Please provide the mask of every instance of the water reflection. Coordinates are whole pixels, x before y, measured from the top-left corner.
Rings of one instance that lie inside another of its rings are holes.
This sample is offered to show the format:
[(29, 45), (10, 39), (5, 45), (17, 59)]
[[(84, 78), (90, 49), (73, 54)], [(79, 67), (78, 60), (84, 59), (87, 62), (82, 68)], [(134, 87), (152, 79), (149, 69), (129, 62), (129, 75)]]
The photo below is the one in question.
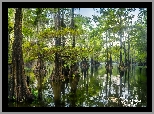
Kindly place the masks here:
[[(142, 107), (147, 105), (147, 96), (146, 69), (133, 66), (129, 68), (125, 71), (123, 75), (119, 75), (119, 71), (117, 74), (117, 69), (118, 65), (114, 64), (113, 67), (112, 72), (106, 71), (105, 67), (105, 63), (100, 65), (90, 66), (89, 68), (85, 70), (81, 69), (79, 70), (81, 71), (80, 76), (75, 76), (65, 79), (65, 81), (61, 82), (48, 81), (41, 87), (42, 91), (42, 103), (38, 103), (37, 101), (31, 104), (18, 104), (18, 106), (31, 106), (31, 107), (36, 106), (61, 107)], [(17, 106), (12, 104), (11, 106)], [(45, 86), (47, 87), (42, 87)]]

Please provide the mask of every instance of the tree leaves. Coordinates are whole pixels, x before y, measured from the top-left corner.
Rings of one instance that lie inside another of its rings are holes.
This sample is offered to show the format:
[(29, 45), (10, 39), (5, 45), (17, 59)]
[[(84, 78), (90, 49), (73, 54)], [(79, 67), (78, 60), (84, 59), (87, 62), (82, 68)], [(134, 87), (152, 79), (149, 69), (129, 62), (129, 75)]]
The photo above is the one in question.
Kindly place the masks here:
[[(23, 47), (25, 58), (27, 51), (32, 54), (28, 55), (35, 58), (39, 52), (43, 53), (46, 58), (51, 58), (55, 59), (53, 57), (56, 52), (61, 54), (64, 56), (70, 56), (71, 59), (76, 56), (79, 59), (86, 57), (95, 55), (103, 59), (104, 55), (106, 56), (106, 49), (105, 45), (108, 44), (108, 50), (112, 52), (116, 56), (118, 56), (119, 46), (114, 45), (110, 46), (109, 45), (116, 41), (120, 41), (120, 37), (124, 37), (126, 41), (128, 46), (128, 37), (125, 36), (125, 34), (129, 34), (129, 41), (131, 45), (136, 47), (131, 49), (138, 51), (140, 54), (139, 50), (143, 50), (145, 54), (146, 46), (146, 41), (147, 27), (146, 22), (147, 16), (146, 18), (147, 13), (146, 9), (139, 9), (140, 13), (139, 14), (139, 18), (135, 25), (129, 24), (133, 17), (130, 13), (136, 10), (135, 8), (100, 8), (100, 15), (95, 16), (91, 19), (90, 17), (83, 16), (77, 13), (74, 18), (74, 22), (75, 28), (67, 26), (60, 26), (57, 31), (55, 28), (55, 23), (54, 15), (58, 13), (58, 9), (60, 12), (60, 17), (64, 19), (64, 24), (69, 20), (71, 24), (71, 8), (29, 8), (31, 9), (24, 8), (23, 11), (24, 16), (23, 19), (23, 29), (22, 31), (24, 36), (23, 43)], [(13, 30), (14, 24), (12, 20), (14, 19), (14, 9), (10, 8), (8, 11), (9, 18), (8, 23), (9, 21), (8, 28), (10, 34)], [(55, 46), (55, 39), (61, 39), (62, 42), (65, 42), (65, 49), (62, 45), (61, 47)], [(76, 44), (76, 48), (71, 48), (72, 42), (73, 37), (75, 37)], [(36, 42), (40, 42), (40, 45), (36, 44), (32, 46), (30, 42)], [(98, 25), (94, 28), (92, 24), (91, 25), (92, 20)], [(107, 41), (105, 40), (107, 36)], [(142, 58), (146, 56), (140, 57)], [(39, 29), (39, 31), (36, 30)]]

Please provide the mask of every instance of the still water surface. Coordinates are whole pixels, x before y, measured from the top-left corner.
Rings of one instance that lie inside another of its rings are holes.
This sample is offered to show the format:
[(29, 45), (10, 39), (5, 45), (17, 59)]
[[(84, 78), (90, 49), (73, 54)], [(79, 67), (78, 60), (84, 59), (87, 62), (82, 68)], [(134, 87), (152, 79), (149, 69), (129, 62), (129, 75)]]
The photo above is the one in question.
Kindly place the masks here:
[[(146, 107), (147, 105), (147, 86), (146, 69), (144, 68), (140, 69), (140, 67), (136, 66), (132, 66), (129, 72), (127, 71), (121, 79), (116, 64), (113, 65), (113, 70), (111, 76), (110, 74), (106, 74), (105, 68), (105, 64), (101, 64), (100, 66), (91, 68), (88, 71), (87, 75), (85, 75), (81, 73), (81, 77), (72, 77), (67, 80), (63, 82), (52, 82), (47, 79), (43, 86), (42, 93), (43, 97), (42, 101), (38, 100), (37, 100), (30, 104), (26, 103), (9, 103), (10, 108), (11, 107), (64, 107)], [(36, 86), (35, 82), (31, 87), (36, 87)], [(37, 94), (37, 89), (36, 91), (32, 91)]]

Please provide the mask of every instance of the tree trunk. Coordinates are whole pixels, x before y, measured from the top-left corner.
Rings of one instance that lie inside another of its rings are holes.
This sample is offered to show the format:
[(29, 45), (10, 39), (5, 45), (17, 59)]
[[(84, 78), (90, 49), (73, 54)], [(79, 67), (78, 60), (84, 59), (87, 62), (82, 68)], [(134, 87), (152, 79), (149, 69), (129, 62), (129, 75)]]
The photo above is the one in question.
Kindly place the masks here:
[(79, 81), (79, 77), (74, 77), (74, 79), (72, 78), (70, 78), (70, 84), (71, 88), (70, 93), (71, 93), (69, 97), (70, 97), (70, 107), (76, 107), (77, 97), (76, 99), (77, 95), (77, 91), (76, 93), (78, 83)]
[(16, 8), (15, 18), (14, 33), (15, 39), (13, 45), (12, 60), (13, 68), (13, 72), (11, 78), (12, 81), (11, 86), (11, 94), (10, 99), (13, 100), (13, 96), (15, 98), (18, 103), (18, 101), (27, 100), (32, 100), (33, 97), (29, 89), (28, 88), (25, 75), (24, 68), (23, 54), (22, 49), (22, 8)]
[(108, 44), (107, 39), (107, 35), (106, 37), (106, 42), (107, 54), (107, 66), (108, 64), (108, 49), (107, 42)]
[(130, 69), (130, 59), (129, 55), (130, 47), (129, 34), (128, 37), (128, 60), (127, 58), (128, 66), (128, 73)]
[(8, 31), (8, 33), (8, 48), (9, 46), (10, 35)]
[[(45, 73), (44, 75), (43, 70), (45, 70), (44, 67), (44, 63), (42, 59), (44, 57), (43, 54), (42, 55), (39, 51), (38, 56), (37, 65), (37, 69), (38, 73), (36, 75), (38, 83), (37, 85), (38, 89), (38, 99), (41, 100), (42, 100), (42, 84)], [(37, 33), (39, 33), (39, 29), (40, 31), (39, 26), (39, 17), (40, 13), (37, 13), (37, 21), (36, 19), (37, 23)], [(41, 50), (40, 41), (37, 41), (37, 44), (39, 48), (39, 50)]]
[[(74, 74), (78, 69), (78, 62), (74, 62), (76, 63), (72, 63), (70, 67), (70, 72), (71, 70), (70, 75), (71, 77), (73, 73)], [(72, 8), (72, 14), (71, 27), (73, 29), (75, 29), (74, 24), (74, 8)], [(73, 38), (72, 45), (73, 49), (75, 46), (75, 35), (73, 33)], [(72, 58), (72, 60), (76, 60), (76, 58)]]
[[(72, 26), (72, 29), (74, 29), (74, 8), (72, 8), (72, 24), (71, 22)], [(73, 34), (73, 40), (72, 47), (75, 47), (75, 36)]]
[[(60, 73), (62, 72), (61, 67), (60, 55), (57, 51), (55, 54), (55, 73), (53, 79), (54, 80), (59, 80), (60, 78)], [(58, 14), (56, 14), (56, 16), (55, 19), (56, 17), (55, 26), (58, 31), (60, 28), (60, 9), (58, 9)], [(58, 38), (58, 36), (55, 40), (56, 43), (55, 44), (56, 47), (61, 45), (61, 38)]]
[(56, 82), (52, 82), (51, 85), (53, 89), (54, 99), (55, 107), (61, 107), (61, 85), (62, 83), (61, 82), (57, 82), (56, 84)]
[(125, 54), (124, 58), (125, 62), (125, 66), (127, 66), (127, 59), (126, 55), (127, 57), (126, 53), (126, 49), (125, 42), (124, 43), (124, 56)]
[(44, 74), (43, 70), (45, 70), (44, 65), (44, 61), (43, 63), (42, 56), (43, 58), (42, 54), (39, 54), (39, 57), (37, 63), (39, 75), (38, 78), (38, 99), (42, 100), (42, 84), (44, 77), (45, 74)]
[[(64, 10), (62, 10), (62, 13), (61, 26), (63, 30), (66, 26), (64, 23)], [(62, 37), (62, 45), (64, 48), (66, 40), (66, 39), (63, 35)]]
[[(122, 28), (120, 28), (120, 32), (119, 30), (120, 34), (120, 64), (122, 61), (122, 51), (121, 53), (122, 49)], [(120, 19), (120, 27), (123, 27), (122, 26), (122, 24), (121, 15), (119, 15)]]

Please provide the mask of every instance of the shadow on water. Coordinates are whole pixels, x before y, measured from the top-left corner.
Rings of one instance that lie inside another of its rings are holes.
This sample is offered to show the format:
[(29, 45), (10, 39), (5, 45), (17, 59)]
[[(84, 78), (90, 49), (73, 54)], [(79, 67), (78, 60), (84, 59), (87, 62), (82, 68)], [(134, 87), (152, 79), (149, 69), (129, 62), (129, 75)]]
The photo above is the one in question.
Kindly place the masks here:
[[(41, 87), (42, 100), (41, 101), (37, 99), (32, 103), (31, 104), (25, 103), (9, 103), (10, 108), (11, 107), (145, 107), (147, 104), (147, 91), (146, 86), (147, 88), (146, 75), (146, 70), (145, 68), (141, 68), (137, 66), (133, 66), (122, 73), (118, 72), (117, 71), (117, 64), (114, 64), (113, 67), (112, 72), (108, 72), (105, 68), (105, 64), (100, 64), (102, 65), (92, 66), (92, 65), (87, 67), (85, 66), (80, 68), (80, 76), (76, 76), (70, 77), (64, 80), (65, 81), (57, 82), (49, 81), (48, 76), (45, 77), (47, 77), (46, 81)], [(36, 88), (32, 88), (34, 86), (31, 86), (33, 91), (37, 91), (36, 86)]]

